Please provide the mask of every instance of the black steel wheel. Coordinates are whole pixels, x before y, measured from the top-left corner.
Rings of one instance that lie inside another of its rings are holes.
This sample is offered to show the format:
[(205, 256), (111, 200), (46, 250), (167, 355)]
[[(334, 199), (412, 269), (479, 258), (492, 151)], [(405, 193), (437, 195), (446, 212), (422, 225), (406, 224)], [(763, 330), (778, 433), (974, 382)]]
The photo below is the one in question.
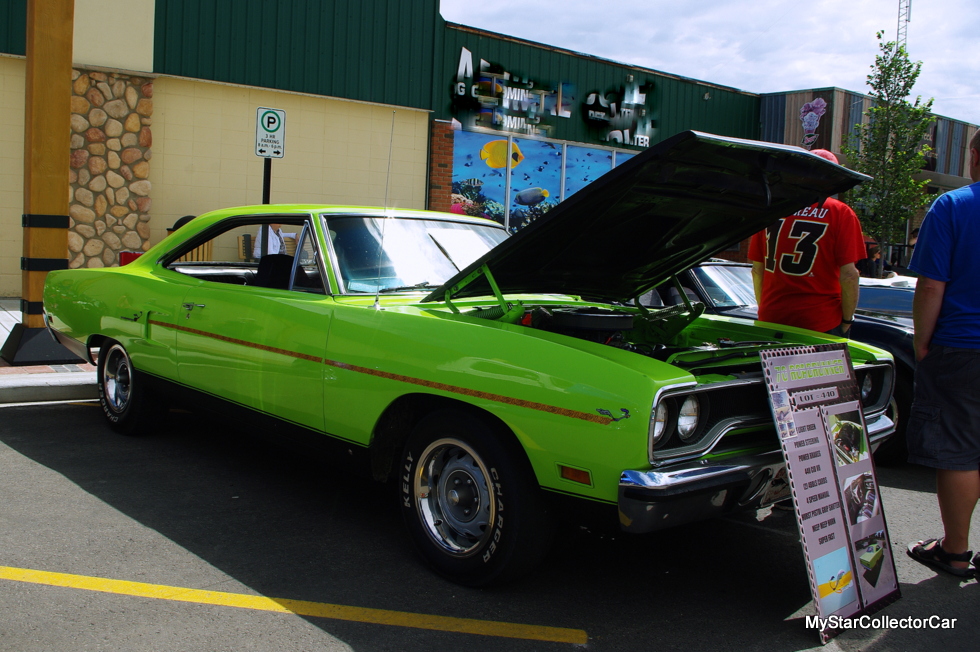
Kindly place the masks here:
[(405, 522), (416, 548), (428, 564), (438, 573), (457, 583), (476, 586), (507, 582), (526, 572), (541, 559), (550, 544), (552, 527), (541, 492), (525, 455), (505, 434), (463, 410), (444, 410), (425, 417), (416, 427), (405, 446), (402, 460), (401, 501)]

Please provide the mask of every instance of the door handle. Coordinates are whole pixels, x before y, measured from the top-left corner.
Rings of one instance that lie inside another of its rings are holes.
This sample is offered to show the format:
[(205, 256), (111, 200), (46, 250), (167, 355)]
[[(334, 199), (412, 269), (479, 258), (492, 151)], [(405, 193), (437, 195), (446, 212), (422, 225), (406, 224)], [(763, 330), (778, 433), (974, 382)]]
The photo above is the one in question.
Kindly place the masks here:
[(190, 318), (190, 312), (195, 308), (205, 308), (206, 306), (205, 304), (183, 303), (182, 306), (184, 309), (188, 311), (186, 318)]

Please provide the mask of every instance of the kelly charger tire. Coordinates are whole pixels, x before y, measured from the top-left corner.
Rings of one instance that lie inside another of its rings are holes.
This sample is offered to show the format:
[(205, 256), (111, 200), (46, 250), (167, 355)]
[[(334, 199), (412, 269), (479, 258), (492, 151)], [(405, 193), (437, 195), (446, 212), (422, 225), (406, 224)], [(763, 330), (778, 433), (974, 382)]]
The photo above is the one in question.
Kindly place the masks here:
[(403, 453), (399, 482), (402, 511), (407, 528), (418, 552), (437, 573), (457, 583), (473, 587), (505, 583), (525, 574), (540, 560), (550, 545), (553, 528), (542, 494), (523, 451), (509, 439), (510, 435), (495, 430), (485, 421), (461, 410), (444, 410), (425, 417), (414, 429), (407, 442)]
[(122, 345), (114, 341), (107, 341), (100, 349), (97, 368), (97, 380), (101, 407), (110, 428), (121, 434), (128, 435), (143, 434), (153, 429), (158, 423), (163, 411), (161, 406), (147, 397), (145, 388), (141, 383), (128, 354)]

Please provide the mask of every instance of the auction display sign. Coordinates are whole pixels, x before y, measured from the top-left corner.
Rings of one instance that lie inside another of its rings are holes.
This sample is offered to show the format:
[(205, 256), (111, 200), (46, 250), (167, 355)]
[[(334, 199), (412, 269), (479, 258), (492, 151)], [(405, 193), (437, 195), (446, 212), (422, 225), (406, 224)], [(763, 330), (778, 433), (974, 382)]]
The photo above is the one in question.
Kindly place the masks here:
[(771, 404), (784, 455), (813, 596), (817, 609), (821, 641), (826, 642), (841, 629), (841, 621), (874, 613), (900, 597), (896, 572), (860, 401), (860, 392), (845, 343), (776, 349), (761, 352)]

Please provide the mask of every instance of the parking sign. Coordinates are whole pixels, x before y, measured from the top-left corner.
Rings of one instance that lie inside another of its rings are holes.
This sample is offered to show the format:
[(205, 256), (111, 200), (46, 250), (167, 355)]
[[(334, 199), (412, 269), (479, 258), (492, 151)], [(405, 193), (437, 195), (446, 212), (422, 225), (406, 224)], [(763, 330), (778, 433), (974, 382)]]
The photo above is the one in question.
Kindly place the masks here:
[(256, 114), (256, 127), (255, 154), (260, 157), (269, 158), (283, 158), (284, 154), (285, 134), (285, 111), (271, 108), (259, 107)]

